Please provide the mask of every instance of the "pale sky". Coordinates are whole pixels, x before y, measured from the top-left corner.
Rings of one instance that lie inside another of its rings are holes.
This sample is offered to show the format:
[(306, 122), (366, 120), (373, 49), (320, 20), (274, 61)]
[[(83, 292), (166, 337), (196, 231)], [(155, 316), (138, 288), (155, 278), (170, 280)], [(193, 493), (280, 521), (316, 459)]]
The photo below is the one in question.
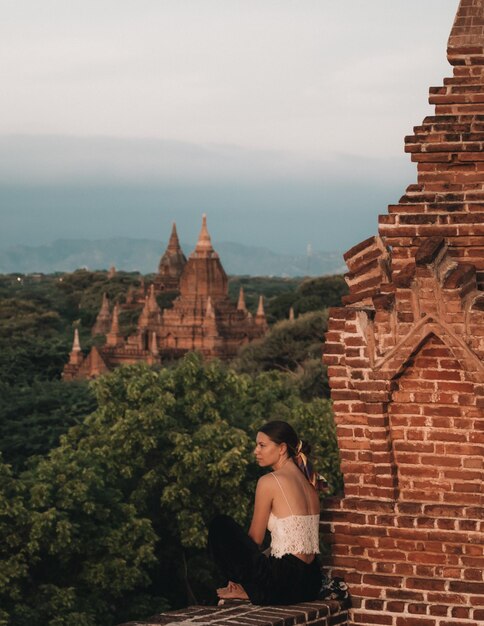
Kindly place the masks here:
[(0, 185), (116, 183), (150, 184), (234, 181), (310, 181), (351, 178), (395, 182), (412, 171), (409, 156), (403, 155), (403, 137), (433, 109), (427, 104), (428, 87), (440, 84), (452, 71), (445, 58), (446, 45), (459, 0), (3, 0), (0, 27), (0, 71), (2, 90), (0, 125)]

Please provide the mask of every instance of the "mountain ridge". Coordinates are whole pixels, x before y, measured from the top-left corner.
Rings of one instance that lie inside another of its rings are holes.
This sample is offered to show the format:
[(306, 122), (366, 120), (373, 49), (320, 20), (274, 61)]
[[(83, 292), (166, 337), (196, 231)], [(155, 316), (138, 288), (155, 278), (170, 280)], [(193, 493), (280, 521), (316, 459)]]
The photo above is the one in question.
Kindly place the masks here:
[[(38, 246), (18, 245), (0, 249), (0, 273), (51, 273), (59, 271), (69, 272), (79, 268), (98, 269), (106, 269), (112, 266), (125, 271), (138, 271), (144, 274), (156, 272), (160, 258), (166, 247), (166, 243), (149, 239), (137, 239), (126, 237), (117, 237), (104, 239), (57, 239), (50, 243)], [(213, 243), (227, 273), (239, 275), (310, 276), (339, 273), (346, 271), (341, 252), (325, 251), (313, 252), (308, 255), (281, 254), (264, 247), (248, 246), (239, 243), (223, 242)], [(194, 245), (181, 244), (185, 253), (193, 251)]]

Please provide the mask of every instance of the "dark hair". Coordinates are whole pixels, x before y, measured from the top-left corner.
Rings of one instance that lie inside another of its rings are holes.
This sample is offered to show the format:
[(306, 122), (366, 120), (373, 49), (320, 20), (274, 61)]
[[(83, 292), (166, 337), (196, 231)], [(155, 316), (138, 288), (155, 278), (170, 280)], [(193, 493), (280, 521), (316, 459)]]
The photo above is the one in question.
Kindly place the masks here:
[[(274, 443), (279, 444), (286, 443), (289, 457), (295, 457), (297, 453), (297, 448), (300, 440), (293, 427), (287, 422), (280, 420), (274, 420), (263, 425), (263, 426), (257, 430), (267, 435)], [(303, 441), (301, 450), (304, 454), (309, 455), (312, 446)]]

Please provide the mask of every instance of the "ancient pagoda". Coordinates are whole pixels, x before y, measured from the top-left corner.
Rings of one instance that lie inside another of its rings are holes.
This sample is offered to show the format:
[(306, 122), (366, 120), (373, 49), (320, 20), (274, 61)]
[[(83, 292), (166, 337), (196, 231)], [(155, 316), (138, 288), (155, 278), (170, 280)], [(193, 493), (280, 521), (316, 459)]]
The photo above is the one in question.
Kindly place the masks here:
[[(119, 324), (120, 304), (115, 304), (111, 312), (108, 298), (104, 294), (101, 308), (92, 331), (93, 335), (105, 336), (105, 344), (99, 347), (93, 347), (88, 356), (84, 357), (80, 346), (77, 328), (69, 361), (64, 368), (63, 379), (91, 378), (121, 365), (145, 362), (152, 364), (181, 357), (188, 351), (197, 351), (207, 358), (229, 359), (235, 356), (240, 347), (264, 335), (268, 329), (262, 297), (260, 298), (257, 313), (253, 317), (246, 307), (242, 289), (237, 304), (232, 303), (228, 295), (228, 280), (218, 254), (213, 247), (204, 214), (200, 234), (195, 248), (187, 261), (182, 251), (174, 224), (168, 246), (160, 261), (159, 270), (154, 282), (147, 290), (143, 287), (144, 296), (135, 334), (124, 337)], [(156, 298), (157, 293), (172, 291), (180, 293), (170, 308), (161, 309)], [(127, 306), (132, 307), (136, 301), (131, 291), (127, 298)]]
[(235, 355), (241, 346), (256, 338), (262, 337), (268, 328), (263, 308), (254, 319), (247, 310), (241, 293), (237, 307), (230, 300), (228, 294), (228, 281), (218, 254), (213, 248), (204, 215), (198, 241), (184, 268), (180, 278), (180, 295), (174, 302), (172, 308), (163, 311), (160, 333), (160, 344), (162, 351), (175, 356), (191, 350), (196, 350), (209, 357), (227, 358)]

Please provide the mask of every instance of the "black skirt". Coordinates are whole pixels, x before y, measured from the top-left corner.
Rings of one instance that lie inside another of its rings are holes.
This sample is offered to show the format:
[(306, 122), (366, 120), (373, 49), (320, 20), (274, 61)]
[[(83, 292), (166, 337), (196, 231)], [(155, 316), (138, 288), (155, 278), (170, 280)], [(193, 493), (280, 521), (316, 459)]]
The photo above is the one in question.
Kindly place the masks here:
[(228, 580), (241, 584), (253, 604), (262, 605), (276, 604), (285, 605), (314, 600), (318, 597), (321, 584), (321, 574), (319, 561), (316, 557), (309, 565), (290, 553), (280, 558), (264, 555), (257, 545), (233, 519), (221, 514), (213, 520), (209, 528), (209, 549), (214, 560)]

